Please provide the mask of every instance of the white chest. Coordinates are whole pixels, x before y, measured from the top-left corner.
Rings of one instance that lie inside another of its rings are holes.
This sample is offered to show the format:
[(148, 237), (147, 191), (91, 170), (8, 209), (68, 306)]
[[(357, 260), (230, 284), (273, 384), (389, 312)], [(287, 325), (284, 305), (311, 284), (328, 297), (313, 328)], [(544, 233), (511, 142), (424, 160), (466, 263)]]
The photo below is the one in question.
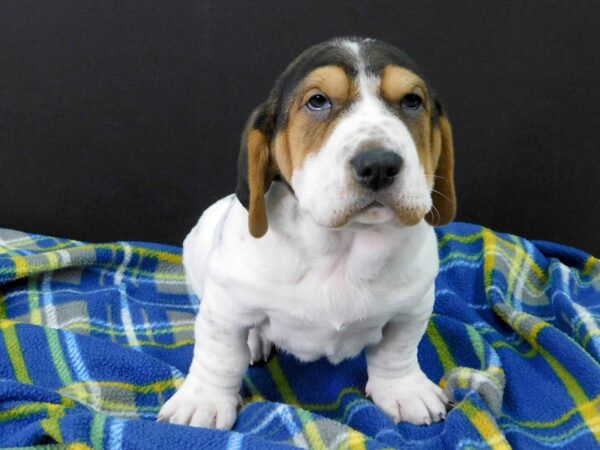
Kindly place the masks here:
[(356, 355), (366, 346), (381, 340), (383, 327), (394, 317), (415, 310), (433, 284), (438, 267), (436, 238), (432, 228), (425, 224), (401, 230), (317, 231), (309, 233), (295, 228), (292, 234), (270, 232), (259, 240), (247, 236), (245, 212), (233, 208), (224, 227), (219, 224), (224, 211), (207, 211), (184, 245), (184, 261), (186, 272), (195, 292), (203, 298), (203, 308), (209, 308), (220, 316), (235, 317), (236, 321), (257, 327), (267, 339), (303, 360), (312, 360), (325, 356), (334, 362)]
[[(360, 254), (365, 248), (354, 248), (348, 253), (313, 261), (301, 269), (288, 271), (277, 280), (265, 283), (254, 292), (251, 300), (258, 309), (264, 312), (264, 319), (258, 327), (264, 337), (302, 360), (309, 361), (324, 356), (335, 363), (358, 354), (366, 346), (377, 343), (381, 339), (383, 328), (390, 319), (406, 310), (421, 299), (433, 281), (432, 274), (417, 270), (412, 271), (400, 270), (396, 258), (386, 258), (386, 265)], [(286, 258), (295, 259), (289, 255), (279, 257), (279, 267), (284, 267), (286, 263), (293, 264)], [(285, 275), (294, 274), (295, 279)]]

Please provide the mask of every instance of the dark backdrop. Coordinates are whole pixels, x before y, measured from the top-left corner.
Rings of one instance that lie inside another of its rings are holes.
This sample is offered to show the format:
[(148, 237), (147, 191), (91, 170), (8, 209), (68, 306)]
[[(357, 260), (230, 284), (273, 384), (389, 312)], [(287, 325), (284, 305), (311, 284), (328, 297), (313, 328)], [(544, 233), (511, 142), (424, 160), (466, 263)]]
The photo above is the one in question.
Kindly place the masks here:
[(599, 218), (600, 81), (600, 2), (590, 1), (333, 1), (150, 1), (18, 1), (0, 1), (0, 225), (23, 230), (93, 241), (129, 239), (179, 244), (205, 207), (234, 188), (236, 158), (240, 131), (249, 112), (265, 97), (275, 78), (292, 58), (307, 46), (334, 36), (351, 34), (378, 37), (404, 49), (417, 60), (441, 95), (454, 127), (457, 155), (458, 220), (478, 223), (527, 237), (564, 242), (600, 254)]

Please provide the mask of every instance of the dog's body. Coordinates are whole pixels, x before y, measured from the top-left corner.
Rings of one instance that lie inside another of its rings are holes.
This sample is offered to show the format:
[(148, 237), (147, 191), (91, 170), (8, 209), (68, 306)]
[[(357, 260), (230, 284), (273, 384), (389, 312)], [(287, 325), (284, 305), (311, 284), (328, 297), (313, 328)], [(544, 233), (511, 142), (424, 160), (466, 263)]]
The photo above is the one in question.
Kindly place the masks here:
[[(230, 286), (227, 293), (220, 290), (215, 308), (240, 313), (239, 320), (249, 327), (255, 327), (262, 337), (304, 361), (311, 361), (325, 355), (333, 364), (356, 355), (364, 348), (381, 340), (383, 327), (394, 316), (430, 315), (433, 301), (432, 283), (437, 273), (437, 243), (431, 227), (424, 223), (405, 229), (374, 230), (362, 232), (324, 230), (309, 223), (299, 224), (292, 194), (282, 187), (274, 187), (269, 193), (268, 204), (270, 229), (281, 231), (269, 233), (259, 240), (247, 236), (247, 213), (234, 196), (224, 198), (209, 208), (184, 242), (184, 263), (195, 292), (207, 299), (211, 298), (211, 282)], [(267, 355), (260, 355), (261, 348), (252, 349), (256, 354), (250, 356), (256, 361)], [(293, 236), (285, 230), (292, 229), (291, 224), (297, 227)]]
[(237, 193), (223, 199), (208, 208), (184, 242), (184, 263), (188, 280), (202, 302), (196, 325), (196, 345), (190, 373), (180, 389), (160, 411), (163, 421), (229, 429), (235, 420), (239, 388), (248, 364), (267, 357), (272, 343), (306, 362), (325, 356), (335, 364), (366, 349), (369, 378), (366, 390), (375, 403), (395, 419), (420, 424), (438, 420), (445, 416), (447, 399), (439, 387), (427, 379), (418, 366), (416, 351), (434, 304), (434, 280), (438, 270), (437, 244), (429, 211), (436, 205), (440, 222), (451, 220), (455, 210), (452, 177), (452, 145), (449, 125), (433, 95), (406, 56), (392, 47), (374, 40), (350, 39), (329, 41), (306, 51), (285, 71), (268, 99), (251, 117), (243, 137)]

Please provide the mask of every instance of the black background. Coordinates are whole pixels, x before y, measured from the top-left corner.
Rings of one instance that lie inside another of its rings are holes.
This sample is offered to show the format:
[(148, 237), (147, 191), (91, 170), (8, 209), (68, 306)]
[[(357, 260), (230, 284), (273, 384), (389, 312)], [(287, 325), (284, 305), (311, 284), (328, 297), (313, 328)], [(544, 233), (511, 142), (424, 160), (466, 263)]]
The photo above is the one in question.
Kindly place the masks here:
[(381, 38), (407, 51), (418, 62), (443, 99), (454, 128), (457, 157), (458, 220), (473, 222), (530, 238), (554, 240), (600, 254), (599, 207), (600, 97), (600, 2), (594, 1), (300, 1), (83, 1), (46, 1), (0, 1), (0, 226), (91, 241), (142, 240), (179, 244), (205, 207), (235, 188), (235, 162), (241, 129), (249, 112), (262, 100), (285, 65), (307, 46), (337, 35), (360, 35)]

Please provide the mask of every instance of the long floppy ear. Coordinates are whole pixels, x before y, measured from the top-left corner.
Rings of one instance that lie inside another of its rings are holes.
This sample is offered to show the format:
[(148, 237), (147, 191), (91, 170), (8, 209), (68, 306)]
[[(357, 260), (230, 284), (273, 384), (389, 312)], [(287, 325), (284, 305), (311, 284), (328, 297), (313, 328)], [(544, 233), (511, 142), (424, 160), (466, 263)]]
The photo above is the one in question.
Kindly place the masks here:
[(432, 225), (444, 225), (450, 222), (454, 219), (456, 212), (456, 199), (454, 183), (454, 149), (451, 126), (449, 120), (443, 112), (440, 104), (436, 100), (436, 106), (438, 113), (438, 124), (433, 126), (432, 133), (432, 143), (434, 154), (440, 154), (435, 172), (434, 185), (432, 193), (432, 199), (434, 208), (426, 215), (427, 222)]
[(238, 172), (236, 194), (239, 200), (248, 211), (248, 225), (250, 234), (256, 238), (260, 238), (267, 232), (268, 224), (265, 201), (265, 196), (275, 175), (272, 166), (270, 143), (274, 122), (272, 115), (269, 110), (269, 104), (265, 103), (256, 108), (250, 117), (243, 132), (238, 161)]

